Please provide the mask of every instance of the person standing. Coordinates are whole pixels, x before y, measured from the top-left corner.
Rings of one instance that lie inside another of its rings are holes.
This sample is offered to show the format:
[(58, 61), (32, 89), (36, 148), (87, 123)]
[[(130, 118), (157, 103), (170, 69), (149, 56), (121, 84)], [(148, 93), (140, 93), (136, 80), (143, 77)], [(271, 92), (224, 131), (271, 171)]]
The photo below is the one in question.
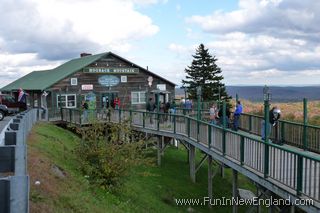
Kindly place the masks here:
[(82, 103), (83, 117), (83, 122), (88, 122), (88, 104), (85, 99), (84, 101), (83, 99)]
[(213, 124), (217, 124), (216, 118), (217, 116), (217, 108), (214, 103), (209, 110), (210, 123)]
[[(269, 118), (267, 122), (268, 135), (272, 134), (271, 133), (271, 127), (275, 127), (276, 133), (276, 140), (277, 138), (277, 128), (278, 120), (279, 120), (281, 116), (281, 112), (279, 108), (276, 106), (269, 111)], [(265, 129), (265, 123), (264, 119), (261, 123), (261, 126), (262, 140), (264, 140), (266, 136)]]
[(149, 98), (149, 100), (146, 107), (147, 112), (149, 112), (150, 124), (153, 124), (153, 117), (152, 112), (154, 111), (155, 107), (155, 105), (152, 99), (153, 98)]
[(240, 101), (237, 101), (236, 108), (234, 114), (234, 130), (237, 131), (238, 131), (239, 125), (239, 121), (243, 108)]
[(114, 100), (114, 107), (117, 111), (120, 107), (120, 101), (119, 97), (116, 97)]

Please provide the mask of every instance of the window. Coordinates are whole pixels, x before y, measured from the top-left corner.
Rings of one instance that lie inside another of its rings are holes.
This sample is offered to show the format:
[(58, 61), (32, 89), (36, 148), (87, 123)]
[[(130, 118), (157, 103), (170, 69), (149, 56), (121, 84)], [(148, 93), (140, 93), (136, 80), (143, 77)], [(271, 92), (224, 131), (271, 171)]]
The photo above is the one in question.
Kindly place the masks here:
[(62, 95), (57, 95), (57, 107), (59, 108), (63, 107), (68, 108), (76, 108), (76, 95), (74, 94), (64, 94)]
[(127, 81), (127, 76), (121, 76), (121, 81), (122, 83), (126, 83)]
[(142, 91), (138, 92), (131, 92), (131, 103), (134, 104), (142, 104), (146, 103), (146, 93), (145, 91)]
[(71, 78), (71, 84), (72, 86), (76, 86), (78, 84), (77, 79), (78, 78)]

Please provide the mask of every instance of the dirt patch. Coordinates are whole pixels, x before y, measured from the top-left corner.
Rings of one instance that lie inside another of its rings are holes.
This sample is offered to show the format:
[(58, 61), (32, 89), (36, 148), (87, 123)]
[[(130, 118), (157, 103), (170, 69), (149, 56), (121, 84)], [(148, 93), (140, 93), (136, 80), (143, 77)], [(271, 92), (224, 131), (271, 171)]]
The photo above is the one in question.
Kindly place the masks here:
[[(47, 213), (56, 212), (53, 208), (54, 204), (53, 202), (57, 199), (63, 190), (61, 183), (61, 179), (56, 177), (55, 175), (52, 175), (53, 162), (49, 159), (42, 153), (34, 145), (38, 140), (37, 135), (32, 132), (29, 137), (28, 150), (28, 171), (30, 178), (30, 212), (35, 213), (41, 213), (45, 212)], [(65, 179), (65, 174), (60, 170), (59, 175), (62, 175)]]

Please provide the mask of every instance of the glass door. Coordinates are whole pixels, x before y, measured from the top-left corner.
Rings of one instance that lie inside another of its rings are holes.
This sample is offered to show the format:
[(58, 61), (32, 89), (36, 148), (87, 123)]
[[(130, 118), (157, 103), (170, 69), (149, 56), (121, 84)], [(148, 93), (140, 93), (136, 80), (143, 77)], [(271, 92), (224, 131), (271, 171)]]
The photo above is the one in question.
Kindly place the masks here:
[(101, 107), (103, 108), (107, 108), (112, 107), (112, 108), (116, 107), (114, 105), (114, 100), (117, 96), (118, 98), (118, 93), (114, 92), (110, 92), (108, 93), (102, 93), (101, 96)]

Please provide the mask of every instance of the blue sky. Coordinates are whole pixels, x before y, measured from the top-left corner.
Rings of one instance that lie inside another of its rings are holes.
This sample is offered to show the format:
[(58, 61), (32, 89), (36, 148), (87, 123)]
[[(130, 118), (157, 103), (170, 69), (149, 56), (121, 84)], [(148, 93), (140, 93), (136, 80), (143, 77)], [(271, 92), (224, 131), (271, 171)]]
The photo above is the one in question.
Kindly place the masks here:
[(78, 57), (81, 52), (97, 53), (111, 51), (143, 67), (148, 66), (150, 70), (176, 83), (180, 84), (185, 75), (184, 70), (192, 61), (192, 55), (199, 44), (203, 43), (216, 58), (224, 76), (224, 83), (228, 85), (319, 85), (320, 73), (320, 1), (307, 0), (303, 1), (293, 0), (162, 0), (10, 0), (0, 0), (0, 41), (0, 85), (3, 86), (32, 71), (53, 68), (68, 60)]

